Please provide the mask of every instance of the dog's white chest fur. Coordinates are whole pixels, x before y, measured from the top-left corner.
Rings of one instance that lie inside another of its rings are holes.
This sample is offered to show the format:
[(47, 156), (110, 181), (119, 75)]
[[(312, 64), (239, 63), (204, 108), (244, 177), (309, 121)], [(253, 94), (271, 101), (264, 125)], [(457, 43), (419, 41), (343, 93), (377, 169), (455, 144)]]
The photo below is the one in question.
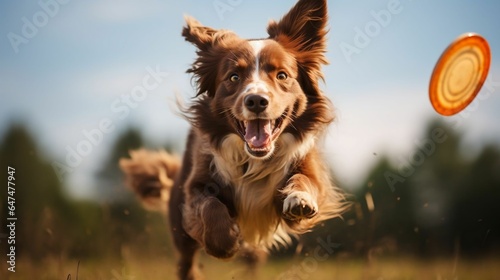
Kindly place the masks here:
[(271, 158), (265, 161), (250, 158), (244, 150), (244, 143), (237, 135), (231, 134), (222, 143), (222, 150), (214, 153), (214, 164), (219, 175), (226, 184), (234, 188), (235, 204), (238, 214), (237, 220), (243, 240), (252, 245), (262, 245), (269, 247), (278, 243), (290, 243), (290, 238), (286, 231), (286, 225), (281, 222), (281, 216), (275, 208), (274, 200), (278, 187), (284, 184), (291, 165), (296, 159), (304, 156), (312, 145), (312, 138), (299, 144), (292, 135), (284, 134), (277, 141), (277, 150)]

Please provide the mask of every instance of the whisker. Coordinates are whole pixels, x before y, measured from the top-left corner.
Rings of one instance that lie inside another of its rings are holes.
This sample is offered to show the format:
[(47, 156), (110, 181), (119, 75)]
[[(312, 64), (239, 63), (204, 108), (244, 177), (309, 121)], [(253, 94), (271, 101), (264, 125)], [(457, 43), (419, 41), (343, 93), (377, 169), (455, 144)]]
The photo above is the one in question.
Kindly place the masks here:
[(231, 111), (231, 108), (222, 108), (216, 112), (219, 114), (223, 114), (228, 112)]
[(284, 115), (283, 113), (283, 117), (291, 122), (290, 123), (289, 125), (296, 130), (298, 130), (294, 125), (293, 123), (294, 119), (293, 117), (296, 117), (292, 115), (293, 116)]

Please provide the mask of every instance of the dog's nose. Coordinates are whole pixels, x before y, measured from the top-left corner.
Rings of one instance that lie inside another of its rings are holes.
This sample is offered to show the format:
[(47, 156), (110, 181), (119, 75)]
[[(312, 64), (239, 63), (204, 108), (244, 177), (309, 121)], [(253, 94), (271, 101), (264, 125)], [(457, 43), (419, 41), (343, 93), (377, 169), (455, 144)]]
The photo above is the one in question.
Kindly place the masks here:
[(244, 99), (244, 104), (246, 108), (252, 112), (257, 114), (263, 112), (267, 107), (269, 103), (269, 99), (268, 97), (264, 95), (254, 94), (248, 94)]

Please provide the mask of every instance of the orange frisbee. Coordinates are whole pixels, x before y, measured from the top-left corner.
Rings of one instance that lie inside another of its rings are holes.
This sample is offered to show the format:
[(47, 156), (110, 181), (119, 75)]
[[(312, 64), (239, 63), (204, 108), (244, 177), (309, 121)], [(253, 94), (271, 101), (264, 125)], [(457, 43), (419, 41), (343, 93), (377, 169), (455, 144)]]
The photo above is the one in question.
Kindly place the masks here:
[(469, 105), (477, 95), (482, 87), (485, 81), (489, 71), (491, 56), (489, 45), (487, 41), (480, 35), (473, 33), (467, 33), (460, 36), (448, 46), (439, 59), (433, 71), (430, 82), (429, 89), (429, 95), (431, 103), (435, 110), (440, 114), (447, 116), (453, 115), (461, 111)]

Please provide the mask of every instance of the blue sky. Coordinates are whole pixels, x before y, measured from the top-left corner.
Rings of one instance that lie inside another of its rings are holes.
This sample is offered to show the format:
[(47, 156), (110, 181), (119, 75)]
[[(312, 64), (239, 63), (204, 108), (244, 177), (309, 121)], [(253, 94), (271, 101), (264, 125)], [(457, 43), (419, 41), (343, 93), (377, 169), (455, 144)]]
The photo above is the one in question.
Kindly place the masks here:
[[(68, 147), (75, 149), (85, 138), (83, 131), (97, 129), (101, 120), (110, 120), (115, 130), (104, 134), (101, 142), (93, 146), (67, 179), (74, 194), (85, 195), (91, 182), (91, 174), (107, 154), (110, 145), (122, 129), (132, 125), (139, 127), (154, 144), (163, 143), (169, 139), (184, 140), (189, 124), (173, 113), (175, 93), (188, 99), (195, 92), (185, 71), (194, 58), (195, 49), (180, 37), (184, 14), (192, 15), (203, 23), (216, 28), (232, 29), (245, 39), (266, 37), (265, 29), (269, 19), (278, 19), (294, 4), (294, 0), (271, 0), (261, 1), (239, 0), (201, 1), (115, 0), (65, 1), (48, 0), (44, 1), (0, 1), (0, 137), (12, 120), (22, 120), (29, 124), (46, 153), (56, 157), (64, 164)], [(415, 142), (429, 137), (421, 134), (424, 123), (433, 117), (439, 117), (429, 104), (427, 88), (434, 65), (442, 52), (453, 39), (465, 32), (479, 32), (489, 41), (493, 57), (489, 77), (489, 87), (483, 89), (473, 107), (446, 121), (462, 120), (457, 130), (465, 136), (464, 149), (473, 154), (483, 143), (500, 141), (500, 59), (497, 55), (500, 51), (500, 2), (492, 0), (475, 1), (469, 0), (399, 0), (366, 0), (362, 1), (329, 1), (330, 25), (328, 57), (331, 64), (324, 68), (326, 80), (322, 87), (335, 105), (338, 118), (325, 139), (325, 154), (340, 181), (350, 185), (359, 182), (377, 159), (372, 153), (391, 155), (396, 165), (402, 162), (399, 155), (408, 153), (416, 147)], [(124, 104), (121, 96), (130, 94), (149, 75), (148, 68), (169, 74), (147, 92), (145, 98), (129, 109), (126, 116), (113, 109), (113, 104)], [(355, 42), (358, 30), (366, 31), (367, 27), (372, 32), (362, 46)], [(355, 54), (348, 55), (341, 49), (347, 45), (358, 46)], [(383, 23), (377, 23), (375, 14), (391, 14)], [(11, 43), (12, 36), (22, 36), (23, 43)], [(28, 30), (26, 21), (35, 26), (36, 30)]]

